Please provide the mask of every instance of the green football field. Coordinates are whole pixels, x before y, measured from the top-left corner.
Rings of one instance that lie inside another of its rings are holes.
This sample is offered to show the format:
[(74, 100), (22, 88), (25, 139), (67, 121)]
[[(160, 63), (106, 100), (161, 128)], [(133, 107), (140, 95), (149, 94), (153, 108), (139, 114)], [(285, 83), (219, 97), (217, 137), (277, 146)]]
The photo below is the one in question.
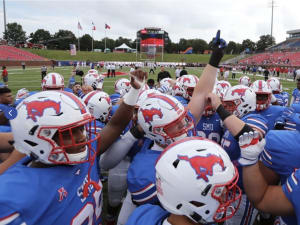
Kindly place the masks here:
[[(30, 91), (37, 91), (41, 90), (41, 76), (39, 67), (34, 67), (30, 68), (26, 68), (24, 71), (20, 68), (8, 68), (9, 79), (8, 86), (12, 90), (14, 94), (20, 89), (25, 87)], [(116, 78), (106, 78), (104, 82), (104, 90), (111, 95), (114, 91), (114, 83), (117, 79), (122, 78), (128, 78), (128, 75), (124, 76), (116, 76)], [(55, 67), (54, 72), (59, 73), (64, 76), (65, 82), (65, 87), (68, 87), (68, 84), (72, 69), (72, 67)], [(285, 80), (284, 75), (281, 75), (281, 81), (284, 91), (291, 93), (296, 86), (295, 82), (292, 81), (292, 79)], [(188, 74), (194, 74), (200, 77), (204, 68), (187, 68)], [(238, 78), (243, 74), (238, 73), (235, 80), (231, 80), (231, 73), (228, 81), (233, 85), (238, 84)], [(175, 69), (165, 68), (169, 71), (173, 78), (175, 78)], [(160, 69), (156, 69), (156, 74), (148, 76), (156, 81), (156, 76)], [(123, 72), (128, 72), (129, 68), (125, 67), (121, 70), (116, 70)], [(85, 68), (81, 68), (86, 74), (89, 68), (87, 67)], [(76, 76), (76, 81), (80, 82), (81, 78), (80, 76)], [(256, 79), (263, 79), (263, 76), (256, 75)], [(249, 77), (254, 81), (253, 75), (250, 73)], [(48, 72), (53, 72), (52, 68), (48, 68)], [(145, 68), (145, 71), (148, 71), (148, 68)], [(108, 72), (104, 70), (100, 72)]]

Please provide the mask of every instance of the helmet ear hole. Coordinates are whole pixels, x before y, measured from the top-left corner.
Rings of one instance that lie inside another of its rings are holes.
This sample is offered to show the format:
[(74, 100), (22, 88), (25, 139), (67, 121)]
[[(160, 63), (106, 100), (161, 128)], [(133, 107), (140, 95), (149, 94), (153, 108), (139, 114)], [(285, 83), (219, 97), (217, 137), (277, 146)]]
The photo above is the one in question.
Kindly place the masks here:
[(204, 203), (195, 201), (190, 201), (190, 205), (191, 204), (197, 207), (201, 207), (205, 205)]
[(28, 140), (24, 140), (24, 142), (33, 147), (37, 146), (38, 144), (34, 142)]
[(178, 165), (180, 160), (178, 159), (176, 159), (173, 163), (174, 168), (177, 168)]

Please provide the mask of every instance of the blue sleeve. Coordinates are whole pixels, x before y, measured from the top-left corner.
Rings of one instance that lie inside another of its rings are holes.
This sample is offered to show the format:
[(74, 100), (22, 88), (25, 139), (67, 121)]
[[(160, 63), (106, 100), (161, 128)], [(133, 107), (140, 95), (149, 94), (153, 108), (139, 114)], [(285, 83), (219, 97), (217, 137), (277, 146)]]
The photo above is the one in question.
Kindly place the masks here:
[(149, 204), (145, 204), (135, 209), (133, 213), (130, 216), (126, 224), (127, 225), (161, 225), (166, 218), (171, 214), (159, 206)]
[(295, 98), (297, 94), (297, 88), (295, 88), (292, 93), (292, 96)]
[(268, 125), (267, 127), (268, 120), (264, 117), (258, 114), (249, 114), (242, 118), (243, 121), (252, 127), (257, 129), (258, 130), (265, 136), (268, 131)]
[(266, 136), (266, 144), (263, 151), (261, 155), (261, 160), (265, 166), (271, 169), (279, 175), (280, 175), (281, 181), (285, 181), (288, 176), (293, 172), (295, 168), (300, 168), (300, 157), (298, 147), (296, 147), (300, 145), (299, 136), (299, 132), (297, 131), (273, 130), (268, 132)]
[(292, 204), (293, 205), (295, 214), (297, 217), (298, 224), (300, 224), (300, 189), (299, 185), (300, 177), (300, 170), (295, 171), (297, 172), (292, 173), (290, 177), (289, 177), (284, 185), (282, 185), (282, 189), (285, 195)]

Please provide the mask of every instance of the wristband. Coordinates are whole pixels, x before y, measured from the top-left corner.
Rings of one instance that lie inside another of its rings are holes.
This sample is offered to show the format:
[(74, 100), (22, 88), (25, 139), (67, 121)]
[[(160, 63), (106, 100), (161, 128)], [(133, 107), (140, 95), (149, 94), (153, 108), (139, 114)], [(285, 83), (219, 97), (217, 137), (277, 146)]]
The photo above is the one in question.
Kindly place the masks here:
[(223, 122), (227, 117), (228, 117), (232, 115), (231, 113), (226, 110), (222, 104), (220, 104), (217, 109), (216, 111), (220, 117)]
[(129, 91), (124, 97), (124, 103), (131, 106), (135, 106), (138, 98), (140, 89), (136, 89), (132, 87), (131, 87)]
[(239, 141), (239, 137), (245, 133), (255, 132), (254, 131), (248, 124), (245, 124), (244, 126), (238, 134), (234, 136), (235, 140)]

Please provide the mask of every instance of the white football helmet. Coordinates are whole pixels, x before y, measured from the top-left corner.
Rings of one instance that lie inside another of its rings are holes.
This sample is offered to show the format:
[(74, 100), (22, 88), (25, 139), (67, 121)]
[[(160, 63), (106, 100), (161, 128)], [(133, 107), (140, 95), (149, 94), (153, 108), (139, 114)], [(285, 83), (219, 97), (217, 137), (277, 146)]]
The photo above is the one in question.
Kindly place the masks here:
[(237, 85), (232, 87), (227, 91), (227, 92), (223, 99), (223, 104), (226, 110), (230, 112), (239, 118), (241, 118), (247, 114), (252, 111), (255, 111), (256, 107), (256, 95), (254, 91), (251, 88), (244, 85)]
[(23, 99), (27, 98), (29, 95), (29, 91), (25, 88), (21, 88), (23, 89), (19, 89), (17, 92), (16, 96), (16, 100)]
[(87, 85), (92, 86), (95, 91), (97, 89), (102, 90), (103, 85), (104, 81), (104, 76), (102, 75), (97, 74), (99, 73), (89, 73), (85, 75), (83, 79), (85, 85)]
[(194, 127), (192, 118), (188, 116), (187, 111), (184, 107), (178, 100), (171, 96), (162, 94), (153, 94), (150, 96), (148, 95), (141, 105), (138, 111), (138, 122), (144, 131), (145, 132), (145, 136), (154, 141), (162, 146), (168, 145), (178, 139), (188, 136)]
[(98, 71), (95, 69), (90, 69), (88, 72), (89, 75), (90, 73), (93, 74), (98, 74)]
[(251, 88), (256, 94), (256, 110), (260, 111), (266, 109), (270, 106), (271, 103), (272, 91), (268, 83), (262, 80), (256, 80), (256, 81), (252, 83)]
[[(17, 117), (10, 121), (15, 142), (14, 145), (17, 150), (30, 156), (35, 160), (47, 164), (77, 164), (93, 160), (96, 154), (96, 150), (91, 146), (91, 142), (98, 140), (100, 136), (95, 132), (92, 140), (88, 138), (92, 136), (92, 128), (96, 131), (96, 126), (94, 118), (89, 112), (83, 102), (72, 93), (61, 91), (43, 91), (30, 96), (21, 102), (17, 107)], [(79, 131), (81, 133), (80, 140), (78, 138)]]
[(130, 86), (130, 82), (129, 80), (125, 78), (120, 78), (122, 79), (118, 79), (115, 83), (115, 93), (119, 93), (119, 94), (124, 96), (125, 92), (126, 93), (130, 90), (131, 84)]
[(230, 87), (231, 89), (231, 84), (227, 81), (222, 80), (217, 82), (216, 81), (216, 86), (215, 91), (216, 93), (221, 99), (222, 100), (226, 93), (229, 89)]
[(248, 87), (250, 87), (251, 83), (251, 79), (247, 76), (242, 76), (241, 78), (240, 76), (239, 83), (239, 84), (244, 85)]
[(282, 92), (282, 86), (279, 80), (280, 79), (278, 79), (274, 77), (273, 77), (269, 79), (268, 78), (267, 82), (271, 89), (273, 94), (278, 94)]
[(173, 79), (169, 78), (165, 78), (163, 79), (159, 82), (160, 84), (159, 88), (157, 90), (164, 94), (168, 94), (170, 95), (172, 94), (172, 90), (175, 83), (175, 81)]
[(144, 90), (140, 91), (137, 102), (135, 106), (137, 108), (138, 108), (142, 105), (145, 100), (155, 94), (156, 95), (161, 95), (161, 94), (158, 90), (154, 89), (147, 89), (149, 90)]
[(193, 94), (194, 89), (196, 86), (199, 80), (199, 78), (197, 76), (193, 75), (184, 75), (180, 77), (179, 81), (182, 85), (184, 91), (183, 96), (186, 99), (190, 100)]
[(64, 88), (64, 77), (58, 73), (51, 72), (46, 75), (42, 81), (42, 89), (43, 91), (50, 90), (63, 90)]
[(183, 96), (185, 92), (185, 90), (183, 88), (182, 84), (179, 80), (179, 78), (177, 78), (176, 82), (172, 89), (172, 96)]
[(187, 137), (168, 146), (162, 153), (155, 166), (156, 172), (156, 180), (157, 196), (162, 206), (169, 212), (176, 215), (183, 215), (189, 218), (197, 224), (209, 224), (222, 222), (234, 216), (239, 206), (241, 199), (241, 191), (237, 184), (239, 176), (238, 172), (227, 154), (221, 146), (210, 140), (199, 137)]
[(84, 96), (83, 100), (89, 111), (96, 119), (104, 123), (105, 123), (108, 121), (110, 113), (112, 106), (111, 100), (109, 96), (106, 92), (100, 91), (93, 91)]

